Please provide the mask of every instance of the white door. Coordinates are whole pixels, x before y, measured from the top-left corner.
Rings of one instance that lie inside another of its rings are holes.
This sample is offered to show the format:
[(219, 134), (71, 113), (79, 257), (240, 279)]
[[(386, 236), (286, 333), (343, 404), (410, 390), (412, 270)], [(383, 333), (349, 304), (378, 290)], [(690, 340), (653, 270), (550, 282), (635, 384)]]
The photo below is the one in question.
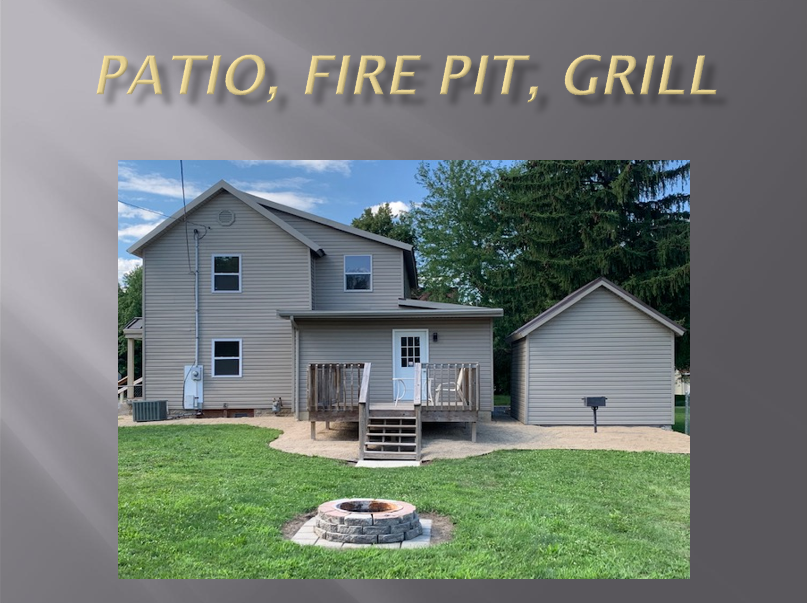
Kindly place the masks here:
[[(414, 363), (428, 363), (428, 330), (393, 330), (393, 400), (413, 401), (414, 383)], [(425, 395), (425, 384), (424, 382), (421, 400)]]

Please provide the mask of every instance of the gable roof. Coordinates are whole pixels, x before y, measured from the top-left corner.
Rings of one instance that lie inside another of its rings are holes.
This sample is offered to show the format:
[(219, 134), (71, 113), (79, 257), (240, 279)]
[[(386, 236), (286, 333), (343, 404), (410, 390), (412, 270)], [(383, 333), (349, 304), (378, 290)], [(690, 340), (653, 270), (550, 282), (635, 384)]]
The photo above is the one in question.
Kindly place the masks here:
[(140, 256), (143, 248), (163, 234), (177, 222), (184, 221), (184, 215), (193, 211), (209, 201), (222, 191), (229, 193), (308, 247), (319, 256), (325, 255), (323, 248), (284, 221), (273, 213), (254, 201), (252, 197), (235, 188), (224, 180), (221, 180), (201, 194), (184, 208), (179, 210), (127, 249), (131, 254)]
[(541, 326), (571, 307), (594, 291), (602, 287), (610, 291), (640, 311), (669, 329), (679, 336), (684, 334), (685, 329), (676, 323), (604, 277), (600, 277), (575, 291), (509, 335), (505, 340), (509, 343), (522, 339)]
[(412, 285), (417, 285), (417, 273), (412, 246), (408, 244), (359, 229), (250, 194), (237, 189), (224, 180), (220, 180), (183, 208), (175, 213), (126, 250), (131, 254), (140, 256), (143, 248), (166, 232), (175, 222), (182, 221), (186, 213), (190, 213), (223, 191), (229, 193), (238, 199), (308, 247), (320, 257), (327, 254), (323, 248), (282, 219), (276, 212), (283, 212), (313, 222), (389, 246), (401, 249), (404, 253), (405, 265)]

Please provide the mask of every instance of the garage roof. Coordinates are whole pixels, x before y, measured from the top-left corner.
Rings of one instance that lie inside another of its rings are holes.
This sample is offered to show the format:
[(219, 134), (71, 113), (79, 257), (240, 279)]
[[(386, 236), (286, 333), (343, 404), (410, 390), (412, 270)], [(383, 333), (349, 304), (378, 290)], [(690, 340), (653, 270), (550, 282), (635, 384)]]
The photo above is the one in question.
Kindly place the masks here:
[(651, 318), (657, 321), (674, 332), (678, 335), (683, 335), (686, 330), (678, 324), (646, 304), (625, 290), (604, 277), (600, 277), (580, 288), (509, 335), (506, 340), (509, 343), (522, 339), (541, 326), (574, 305), (594, 291), (601, 287), (607, 289)]

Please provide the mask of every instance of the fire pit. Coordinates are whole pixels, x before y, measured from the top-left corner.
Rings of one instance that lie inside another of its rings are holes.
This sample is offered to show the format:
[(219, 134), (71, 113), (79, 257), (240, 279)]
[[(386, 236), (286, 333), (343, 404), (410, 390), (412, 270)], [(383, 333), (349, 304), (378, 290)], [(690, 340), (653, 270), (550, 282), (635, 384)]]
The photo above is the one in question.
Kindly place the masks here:
[(378, 499), (341, 499), (327, 502), (319, 506), (314, 529), (315, 534), (323, 539), (340, 543), (371, 544), (395, 543), (415, 538), (424, 533), (415, 507), (407, 502)]

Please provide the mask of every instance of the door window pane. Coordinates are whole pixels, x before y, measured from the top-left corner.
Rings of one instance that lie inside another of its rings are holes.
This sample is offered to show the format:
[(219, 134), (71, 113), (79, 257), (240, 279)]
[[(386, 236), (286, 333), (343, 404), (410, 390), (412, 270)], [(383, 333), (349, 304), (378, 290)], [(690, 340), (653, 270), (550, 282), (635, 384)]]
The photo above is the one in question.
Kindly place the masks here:
[(420, 336), (415, 336), (413, 337), (401, 337), (401, 367), (405, 367), (414, 366), (414, 364), (420, 362)]

